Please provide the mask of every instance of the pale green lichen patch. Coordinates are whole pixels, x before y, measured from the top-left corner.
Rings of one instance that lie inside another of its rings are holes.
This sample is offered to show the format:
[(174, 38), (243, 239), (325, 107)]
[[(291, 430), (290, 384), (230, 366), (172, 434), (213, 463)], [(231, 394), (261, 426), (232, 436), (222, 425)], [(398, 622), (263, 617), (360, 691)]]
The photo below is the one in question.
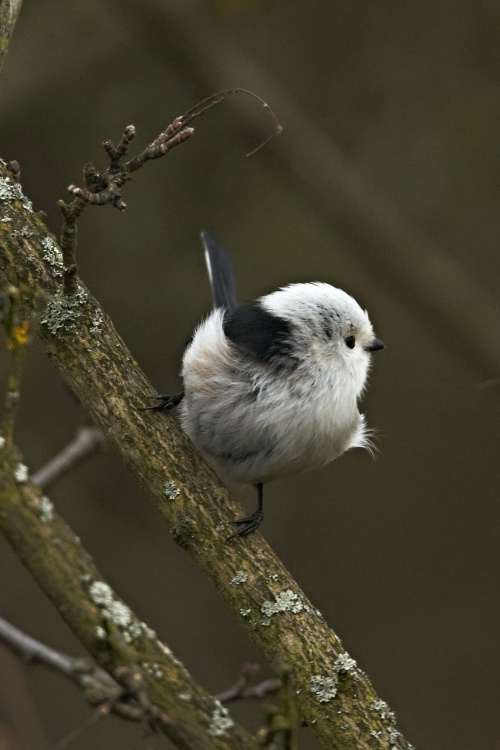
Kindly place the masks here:
[(144, 671), (152, 676), (157, 679), (163, 679), (164, 673), (159, 664), (155, 662), (142, 662), (141, 665)]
[(271, 618), (275, 614), (287, 612), (291, 612), (296, 614), (302, 611), (310, 612), (310, 607), (304, 604), (301, 598), (288, 588), (287, 590), (278, 594), (275, 602), (267, 601), (262, 604), (261, 609), (263, 616), (262, 624), (266, 626), (270, 624)]
[(0, 201), (7, 203), (12, 202), (17, 200), (21, 201), (24, 209), (31, 211), (33, 210), (32, 204), (23, 193), (21, 185), (6, 177), (0, 177)]
[(163, 642), (159, 641), (158, 644), (161, 649), (167, 656), (172, 657), (172, 653), (170, 649)]
[(207, 731), (210, 736), (217, 737), (223, 736), (227, 730), (234, 726), (234, 722), (230, 716), (228, 710), (216, 699), (216, 706), (212, 714), (210, 726)]
[(247, 581), (248, 577), (247, 573), (241, 570), (240, 569), (232, 579), (231, 578), (230, 584), (231, 586), (236, 587), (243, 584)]
[(92, 600), (100, 609), (104, 618), (110, 620), (114, 625), (120, 629), (126, 642), (130, 643), (135, 639), (145, 636), (151, 639), (156, 639), (156, 633), (136, 618), (128, 606), (121, 601), (115, 598), (109, 585), (104, 582), (98, 581), (94, 581), (89, 588), (89, 592)]
[(42, 522), (47, 524), (52, 522), (53, 518), (54, 507), (51, 501), (48, 497), (44, 496), (40, 499), (39, 509), (40, 519)]
[(106, 607), (113, 602), (113, 598), (112, 591), (108, 584), (100, 581), (96, 581), (91, 584), (90, 589), (90, 593), (91, 597), (95, 604), (99, 606)]
[(14, 471), (14, 477), (15, 481), (19, 484), (26, 483), (28, 479), (28, 467), (22, 463), (18, 463)]
[(51, 333), (55, 334), (62, 330), (65, 332), (72, 332), (76, 330), (76, 324), (84, 311), (89, 298), (83, 289), (79, 289), (75, 294), (67, 295), (61, 290), (57, 292), (47, 305), (44, 313), (39, 322), (46, 326)]
[(39, 242), (42, 250), (42, 257), (49, 268), (53, 277), (58, 277), (62, 278), (64, 269), (62, 252), (53, 240), (49, 237), (45, 237)]
[(164, 495), (171, 501), (175, 500), (181, 493), (181, 491), (173, 481), (168, 481), (164, 483), (163, 488)]
[(337, 677), (333, 676), (313, 675), (310, 679), (311, 691), (316, 698), (321, 703), (325, 703), (334, 699), (337, 694)]
[(6, 442), (4, 437), (0, 435), (0, 449), (4, 448)]
[(348, 674), (352, 676), (355, 680), (359, 680), (361, 675), (364, 673), (360, 670), (356, 662), (348, 653), (344, 652), (338, 656), (335, 660), (334, 665), (334, 669), (340, 674)]
[(243, 617), (248, 617), (251, 613), (251, 609), (240, 609), (240, 615)]
[(178, 694), (178, 698), (183, 701), (187, 702), (191, 701), (193, 696), (192, 695), (190, 692), (182, 692)]
[[(384, 722), (387, 722), (391, 724), (387, 731), (389, 743), (391, 750), (398, 750), (398, 748), (403, 747), (407, 748), (407, 750), (414, 750), (413, 746), (405, 744), (404, 739), (399, 731), (395, 728), (396, 718), (395, 714), (385, 701), (378, 699), (373, 702), (372, 708)], [(379, 735), (382, 733), (378, 732), (376, 733)], [(372, 734), (376, 735), (373, 731)]]
[(401, 735), (399, 731), (395, 729), (391, 729), (388, 734), (389, 742), (391, 748), (396, 748), (399, 740), (401, 737)]
[(395, 713), (390, 708), (386, 702), (380, 699), (376, 699), (373, 704), (373, 708), (379, 715), (381, 719), (389, 721), (394, 724), (396, 721)]
[(96, 308), (93, 315), (89, 329), (90, 334), (97, 334), (102, 333), (103, 327), (102, 329), (103, 323), (103, 316), (101, 311)]

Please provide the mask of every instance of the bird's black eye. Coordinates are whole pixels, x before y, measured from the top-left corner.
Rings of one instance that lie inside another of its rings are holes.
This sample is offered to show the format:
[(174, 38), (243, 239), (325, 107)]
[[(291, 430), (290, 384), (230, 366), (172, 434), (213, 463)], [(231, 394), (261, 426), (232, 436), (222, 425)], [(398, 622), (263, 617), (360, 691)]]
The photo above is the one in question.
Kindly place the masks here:
[(355, 346), (356, 341), (354, 335), (353, 337), (352, 335), (345, 338), (345, 342), (348, 347), (348, 348), (353, 349)]

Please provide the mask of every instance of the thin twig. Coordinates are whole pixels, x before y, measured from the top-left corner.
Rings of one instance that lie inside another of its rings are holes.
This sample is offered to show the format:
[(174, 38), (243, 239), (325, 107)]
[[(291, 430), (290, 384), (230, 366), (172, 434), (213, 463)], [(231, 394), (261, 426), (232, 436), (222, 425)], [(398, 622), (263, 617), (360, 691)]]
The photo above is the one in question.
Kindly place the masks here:
[(228, 96), (243, 93), (260, 102), (271, 118), (275, 128), (272, 134), (259, 145), (247, 154), (247, 158), (254, 155), (270, 142), (275, 136), (282, 132), (282, 127), (274, 112), (264, 100), (254, 93), (245, 89), (235, 88), (216, 93), (199, 102), (185, 113), (172, 121), (165, 130), (136, 157), (122, 164), (121, 160), (127, 154), (129, 146), (136, 134), (136, 128), (131, 124), (124, 129), (120, 143), (115, 147), (109, 139), (102, 144), (110, 160), (110, 165), (102, 175), (90, 166), (84, 175), (85, 189), (72, 184), (67, 190), (82, 203), (96, 205), (105, 205), (110, 204), (122, 211), (127, 207), (121, 196), (121, 189), (126, 182), (131, 179), (132, 173), (143, 167), (146, 162), (164, 156), (177, 146), (186, 141), (193, 135), (194, 129), (188, 126), (206, 111), (225, 100)]
[(64, 447), (62, 451), (52, 458), (48, 463), (33, 474), (32, 479), (38, 485), (45, 490), (64, 474), (71, 470), (73, 467), (106, 446), (106, 441), (102, 433), (98, 428), (91, 426), (85, 426), (78, 429), (74, 438)]
[(281, 680), (274, 678), (267, 679), (256, 685), (251, 685), (252, 680), (260, 670), (260, 665), (248, 663), (243, 666), (241, 675), (235, 684), (230, 688), (214, 696), (222, 703), (228, 703), (236, 700), (247, 699), (264, 699), (279, 692), (282, 686)]
[(0, 639), (17, 653), (27, 662), (41, 663), (51, 669), (59, 672), (69, 677), (82, 688), (98, 688), (104, 692), (110, 697), (109, 691), (113, 690), (119, 694), (121, 690), (118, 684), (103, 670), (97, 667), (88, 659), (76, 658), (55, 650), (30, 636), (0, 617)]
[(121, 140), (116, 148), (110, 140), (102, 142), (103, 147), (110, 158), (110, 165), (102, 175), (95, 170), (92, 165), (88, 165), (84, 174), (86, 188), (81, 188), (72, 184), (67, 190), (84, 204), (101, 205), (110, 204), (121, 211), (125, 210), (127, 205), (123, 200), (121, 194), (121, 189), (126, 182), (131, 179), (131, 174), (142, 166), (148, 161), (165, 155), (175, 147), (189, 139), (194, 132), (193, 128), (186, 128), (179, 124), (180, 118), (176, 118), (140, 155), (124, 164), (119, 163), (126, 154), (129, 145), (135, 137), (136, 131), (134, 125), (129, 125), (124, 129)]
[(56, 747), (64, 747), (71, 737), (78, 736), (84, 728), (111, 712), (123, 718), (133, 721), (142, 722), (149, 731), (156, 731), (160, 726), (173, 723), (165, 713), (151, 704), (143, 683), (142, 677), (139, 671), (126, 667), (117, 668), (114, 672), (115, 679), (98, 667), (89, 659), (70, 656), (52, 648), (25, 633), (0, 617), (0, 639), (27, 662), (41, 664), (68, 677), (82, 689), (88, 702), (97, 709), (82, 726), (60, 741)]
[(260, 96), (249, 90), (241, 88), (234, 88), (221, 91), (210, 96), (198, 103), (184, 114), (180, 119), (183, 126), (189, 125), (195, 119), (207, 110), (220, 103), (228, 96), (240, 93), (246, 94), (261, 103), (270, 116), (274, 124), (275, 128), (274, 132), (255, 148), (247, 153), (247, 157), (253, 156), (263, 148), (278, 135), (282, 132), (282, 126), (274, 112), (271, 108)]
[(111, 704), (108, 702), (97, 707), (86, 720), (63, 737), (53, 746), (52, 750), (63, 750), (71, 744), (82, 735), (85, 730), (95, 725), (100, 720), (108, 716), (111, 710)]
[(274, 746), (274, 741), (277, 736), (282, 735), (283, 743), (283, 750), (298, 750), (298, 714), (292, 687), (290, 683), (290, 669), (285, 666), (278, 670), (281, 676), (280, 699), (280, 706), (267, 705), (266, 716), (266, 725), (258, 732), (257, 736), (259, 740), (264, 747), (269, 747)]
[(57, 204), (63, 215), (63, 226), (60, 241), (60, 246), (63, 256), (63, 275), (64, 295), (71, 295), (76, 294), (78, 287), (76, 258), (77, 240), (77, 221), (80, 216), (86, 207), (86, 203), (78, 200), (75, 200), (68, 204), (61, 200)]

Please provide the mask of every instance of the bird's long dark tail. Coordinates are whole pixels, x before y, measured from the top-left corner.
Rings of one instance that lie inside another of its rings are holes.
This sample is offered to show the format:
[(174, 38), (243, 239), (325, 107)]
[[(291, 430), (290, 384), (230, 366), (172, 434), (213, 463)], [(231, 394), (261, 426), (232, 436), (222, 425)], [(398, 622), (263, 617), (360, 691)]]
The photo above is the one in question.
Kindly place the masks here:
[(214, 308), (223, 307), (232, 312), (237, 306), (236, 291), (231, 260), (225, 247), (216, 236), (207, 230), (202, 230), (200, 234), (204, 249), (206, 263), (213, 296), (213, 300)]

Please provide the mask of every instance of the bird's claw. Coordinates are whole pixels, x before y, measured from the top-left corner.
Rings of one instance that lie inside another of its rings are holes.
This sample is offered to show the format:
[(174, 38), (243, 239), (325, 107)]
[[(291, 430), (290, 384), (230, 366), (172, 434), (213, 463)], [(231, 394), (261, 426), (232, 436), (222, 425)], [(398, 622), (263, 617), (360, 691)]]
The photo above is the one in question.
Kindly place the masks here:
[(183, 392), (177, 394), (155, 395), (147, 396), (146, 398), (159, 401), (158, 403), (150, 406), (142, 407), (141, 410), (164, 411), (168, 411), (176, 407), (182, 400), (184, 396)]
[(264, 517), (262, 511), (259, 510), (244, 518), (231, 521), (231, 523), (243, 526), (241, 528), (226, 539), (227, 542), (236, 537), (245, 536), (254, 533), (260, 525)]

